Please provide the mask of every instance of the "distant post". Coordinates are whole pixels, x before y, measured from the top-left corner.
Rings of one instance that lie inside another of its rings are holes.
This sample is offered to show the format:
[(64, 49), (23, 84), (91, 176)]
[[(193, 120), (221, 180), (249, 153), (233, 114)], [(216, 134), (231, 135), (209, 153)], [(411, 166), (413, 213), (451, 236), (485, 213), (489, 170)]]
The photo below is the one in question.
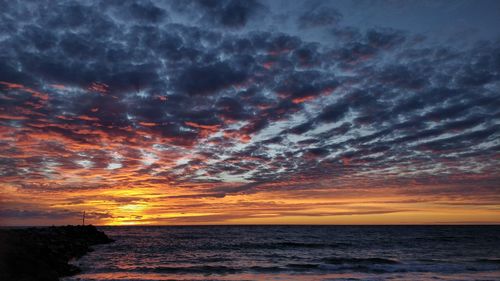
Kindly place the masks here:
[(83, 227), (85, 224), (85, 211), (83, 211), (82, 222)]

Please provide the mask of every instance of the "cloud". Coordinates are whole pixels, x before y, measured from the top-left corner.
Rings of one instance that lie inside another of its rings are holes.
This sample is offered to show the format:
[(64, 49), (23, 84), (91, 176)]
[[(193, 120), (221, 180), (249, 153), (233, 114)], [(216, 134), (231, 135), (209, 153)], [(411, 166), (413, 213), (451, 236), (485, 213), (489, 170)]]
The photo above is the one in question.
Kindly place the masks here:
[(328, 26), (335, 26), (340, 22), (342, 18), (342, 14), (335, 9), (330, 7), (320, 6), (316, 6), (305, 12), (299, 17), (298, 21), (300, 28), (310, 28)]
[(172, 3), (175, 10), (187, 13), (196, 13), (193, 11), (200, 11), (201, 21), (210, 23), (214, 25), (229, 28), (242, 28), (253, 18), (255, 18), (256, 14), (265, 10), (263, 5), (254, 0), (225, 0), (221, 1), (203, 0), (199, 0), (195, 1), (177, 1)]
[(177, 83), (180, 91), (191, 95), (210, 94), (227, 87), (231, 85), (236, 85), (245, 81), (246, 75), (244, 72), (234, 69), (227, 63), (222, 63), (224, 62), (200, 67), (198, 66), (193, 66), (186, 69), (179, 76)]
[(37, 191), (69, 193), (126, 188), (175, 189), (170, 199), (224, 199), (229, 196), (252, 195), (270, 189), (288, 190), (292, 193), (306, 188), (360, 185), (375, 189), (382, 183), (425, 184), (430, 174), (443, 177), (443, 182), (429, 184), (463, 186), (450, 175), (484, 175), (484, 189), (477, 190), (478, 195), (488, 193), (498, 167), (499, 109), (499, 41), (491, 40), (465, 46), (432, 43), (413, 31), (354, 25), (327, 3), (294, 10), (288, 20), (278, 21), (276, 7), (255, 1), (177, 1), (166, 4), (149, 1), (91, 1), (84, 3), (69, 1), (25, 3), (11, 1), (6, 4), (0, 19), (0, 35), (3, 51), (0, 55), (0, 178), (19, 193)]

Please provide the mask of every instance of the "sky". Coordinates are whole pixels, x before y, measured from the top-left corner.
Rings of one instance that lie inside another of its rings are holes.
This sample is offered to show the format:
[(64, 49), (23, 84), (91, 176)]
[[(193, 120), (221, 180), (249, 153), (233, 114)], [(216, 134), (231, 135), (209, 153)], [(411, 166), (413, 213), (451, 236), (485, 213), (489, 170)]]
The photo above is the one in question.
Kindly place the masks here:
[(0, 225), (51, 225), (79, 223), (84, 210), (89, 223), (100, 225), (255, 224), (500, 224), (500, 6), (500, 1), (259, 1), (255, 0), (185, 1), (14, 1), (0, 0)]

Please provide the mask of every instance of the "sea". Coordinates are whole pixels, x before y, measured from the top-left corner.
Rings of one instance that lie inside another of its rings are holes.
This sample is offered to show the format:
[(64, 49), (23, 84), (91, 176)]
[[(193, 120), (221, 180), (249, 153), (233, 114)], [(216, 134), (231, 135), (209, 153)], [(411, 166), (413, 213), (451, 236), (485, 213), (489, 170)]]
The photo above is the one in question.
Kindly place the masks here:
[(260, 226), (144, 226), (98, 227), (117, 242), (95, 246), (94, 251), (72, 262), (83, 270), (81, 274), (63, 279), (63, 281), (106, 280), (335, 280), (500, 280), (500, 226)]

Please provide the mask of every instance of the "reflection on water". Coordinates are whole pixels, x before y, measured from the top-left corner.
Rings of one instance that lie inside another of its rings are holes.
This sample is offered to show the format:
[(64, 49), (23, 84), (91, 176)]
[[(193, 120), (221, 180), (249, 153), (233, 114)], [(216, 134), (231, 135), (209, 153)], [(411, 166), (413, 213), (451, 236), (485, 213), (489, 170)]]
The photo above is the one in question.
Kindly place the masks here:
[[(421, 273), (409, 273), (403, 274), (399, 273), (383, 274), (349, 273), (323, 274), (286, 274), (282, 273), (266, 274), (233, 274), (229, 275), (193, 274), (167, 274), (121, 273), (117, 273), (85, 274), (78, 276), (79, 280), (114, 280), (155, 281), (178, 280), (263, 280), (282, 280), (307, 281), (340, 280), (393, 280), (397, 281), (410, 280), (500, 280), (500, 273), (498, 272), (486, 272), (479, 275), (475, 272), (471, 273), (449, 274)], [(76, 280), (73, 278), (67, 278), (66, 280)]]
[(141, 227), (101, 227), (105, 232), (118, 242), (97, 246), (95, 251), (76, 262), (83, 270), (83, 274), (63, 279), (70, 280), (345, 280), (417, 280), (434, 279), (443, 280), (500, 279), (500, 226), (483, 227), (477, 226), (458, 227), (450, 226), (393, 226), (249, 226)]

